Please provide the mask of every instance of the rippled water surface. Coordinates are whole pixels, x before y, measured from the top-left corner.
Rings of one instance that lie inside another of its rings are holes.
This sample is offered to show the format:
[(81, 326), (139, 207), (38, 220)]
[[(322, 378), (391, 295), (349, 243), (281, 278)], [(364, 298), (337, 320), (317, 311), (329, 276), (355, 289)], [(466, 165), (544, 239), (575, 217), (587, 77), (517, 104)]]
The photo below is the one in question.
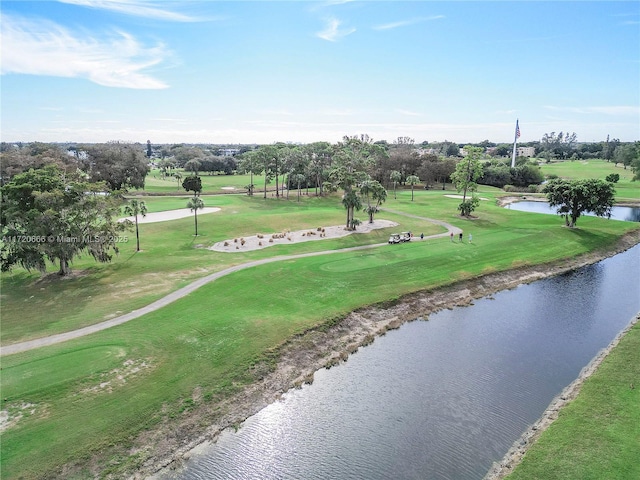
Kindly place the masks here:
[[(556, 214), (556, 207), (550, 207), (548, 203), (544, 202), (530, 201), (522, 201), (509, 204), (505, 207), (513, 210), (549, 214)], [(617, 206), (612, 208), (611, 216), (610, 219), (627, 221), (640, 222), (640, 207), (625, 207)], [(590, 213), (586, 213), (583, 215), (591, 215)]]
[(554, 397), (578, 376), (581, 369), (624, 328), (640, 308), (640, 245), (623, 254), (569, 274), (523, 286), (477, 301), (474, 306), (443, 311), (426, 320), (408, 323), (351, 356), (346, 364), (316, 373), (313, 385), (288, 393), (283, 400), (271, 405), (247, 420), (238, 432), (225, 432), (216, 443), (188, 461), (184, 470), (161, 478), (194, 479), (481, 479), (495, 460), (499, 461), (528, 425), (537, 420)]

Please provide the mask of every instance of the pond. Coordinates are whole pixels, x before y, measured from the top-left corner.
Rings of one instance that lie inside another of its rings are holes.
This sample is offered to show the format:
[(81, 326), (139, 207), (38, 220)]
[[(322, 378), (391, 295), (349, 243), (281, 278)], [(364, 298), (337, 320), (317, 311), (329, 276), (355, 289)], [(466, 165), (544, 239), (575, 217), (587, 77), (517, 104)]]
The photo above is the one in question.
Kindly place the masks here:
[[(557, 215), (555, 207), (550, 207), (547, 202), (529, 201), (521, 201), (507, 204), (505, 208), (514, 210), (538, 213), (551, 214)], [(614, 206), (612, 210), (611, 220), (618, 220), (640, 222), (640, 207), (630, 207)], [(583, 215), (593, 215), (588, 212)]]
[(423, 321), (407, 323), (354, 354), (345, 363), (331, 369), (317, 371), (313, 385), (288, 392), (282, 399), (249, 418), (237, 432), (225, 431), (216, 443), (203, 448), (188, 461), (182, 470), (157, 476), (164, 479), (482, 479), (494, 461), (499, 461), (530, 424), (535, 423), (555, 396), (578, 376), (582, 368), (621, 331), (640, 309), (640, 244), (626, 252), (579, 270), (499, 293), (476, 301), (473, 306), (442, 311)]

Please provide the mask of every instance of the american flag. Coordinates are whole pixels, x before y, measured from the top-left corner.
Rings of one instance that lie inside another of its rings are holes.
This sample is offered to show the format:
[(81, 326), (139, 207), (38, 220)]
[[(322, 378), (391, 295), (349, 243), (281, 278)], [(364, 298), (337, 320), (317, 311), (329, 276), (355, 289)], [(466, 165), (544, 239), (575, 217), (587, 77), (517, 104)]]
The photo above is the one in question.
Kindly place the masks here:
[(516, 139), (520, 137), (519, 121), (517, 119), (516, 125), (516, 129), (515, 133)]

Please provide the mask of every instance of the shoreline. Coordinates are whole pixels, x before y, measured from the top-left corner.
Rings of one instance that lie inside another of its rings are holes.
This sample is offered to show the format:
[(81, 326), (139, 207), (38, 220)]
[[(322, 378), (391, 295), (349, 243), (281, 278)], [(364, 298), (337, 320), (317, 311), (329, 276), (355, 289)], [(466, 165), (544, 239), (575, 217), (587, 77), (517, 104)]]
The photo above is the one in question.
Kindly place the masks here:
[(558, 417), (561, 410), (570, 403), (577, 398), (585, 381), (595, 373), (601, 364), (617, 345), (627, 332), (631, 330), (636, 323), (640, 322), (640, 311), (632, 318), (624, 329), (618, 333), (608, 346), (600, 350), (580, 372), (577, 378), (567, 386), (554, 398), (538, 420), (528, 427), (518, 439), (514, 442), (505, 455), (499, 462), (495, 462), (482, 480), (501, 480), (512, 473), (522, 460), (529, 448), (533, 446), (542, 434)]
[[(131, 473), (129, 479), (157, 478), (156, 475), (177, 469), (198, 449), (215, 442), (221, 432), (229, 428), (237, 428), (244, 420), (280, 398), (289, 390), (313, 382), (313, 373), (323, 368), (330, 368), (346, 360), (361, 347), (368, 345), (389, 330), (398, 328), (404, 323), (453, 307), (469, 305), (475, 300), (502, 290), (507, 290), (545, 278), (554, 276), (592, 264), (627, 250), (640, 242), (640, 230), (636, 230), (620, 238), (616, 244), (605, 251), (592, 252), (549, 264), (517, 268), (461, 281), (448, 285), (409, 294), (392, 303), (384, 303), (361, 308), (341, 318), (328, 320), (323, 324), (288, 339), (268, 354), (277, 354), (278, 360), (274, 369), (270, 369), (266, 361), (253, 367), (257, 382), (244, 386), (241, 392), (220, 402), (202, 405), (195, 409), (184, 419), (159, 426), (138, 436), (128, 453), (142, 455), (146, 460), (136, 472)], [(614, 346), (615, 339), (611, 345), (599, 353), (580, 374), (551, 404), (540, 419), (529, 428), (514, 444), (501, 461), (495, 463), (484, 479), (497, 480), (503, 476), (487, 476), (499, 467), (507, 475), (506, 466), (515, 466), (526, 450), (546, 427), (551, 424), (559, 409), (576, 396), (583, 381), (596, 370), (602, 360)], [(617, 335), (617, 341), (630, 328), (631, 324)]]

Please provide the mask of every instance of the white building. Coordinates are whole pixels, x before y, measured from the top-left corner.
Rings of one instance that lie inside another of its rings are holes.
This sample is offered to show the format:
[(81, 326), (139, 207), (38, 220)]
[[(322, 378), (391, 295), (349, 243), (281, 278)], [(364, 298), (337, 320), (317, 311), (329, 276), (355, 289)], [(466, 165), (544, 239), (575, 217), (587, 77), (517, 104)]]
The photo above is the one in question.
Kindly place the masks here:
[(535, 147), (517, 147), (516, 152), (517, 156), (522, 157), (534, 157), (535, 153)]
[(219, 150), (221, 155), (226, 157), (231, 156), (233, 156), (239, 153), (240, 149), (236, 148), (224, 148)]

